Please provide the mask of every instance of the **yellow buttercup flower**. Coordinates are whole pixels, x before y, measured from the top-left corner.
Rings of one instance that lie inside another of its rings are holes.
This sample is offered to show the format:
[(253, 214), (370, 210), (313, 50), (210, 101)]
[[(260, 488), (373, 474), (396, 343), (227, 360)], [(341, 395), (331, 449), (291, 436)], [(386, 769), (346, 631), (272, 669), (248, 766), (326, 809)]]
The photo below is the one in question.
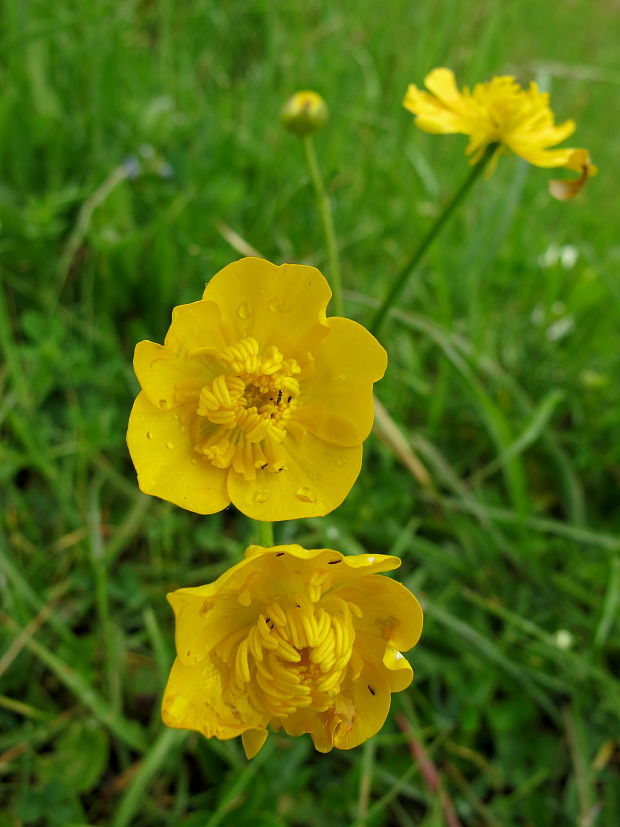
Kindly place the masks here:
[(252, 758), (262, 747), (270, 730), (284, 729), (290, 735), (310, 734), (318, 751), (353, 748), (377, 733), (387, 717), (392, 692), (402, 691), (410, 684), (414, 673), (401, 652), (416, 645), (422, 630), (422, 609), (413, 594), (400, 583), (377, 574), (399, 567), (399, 558), (382, 555), (347, 556), (329, 549), (307, 550), (298, 545), (284, 545), (268, 548), (253, 546), (246, 550), (245, 559), (225, 572), (214, 583), (194, 588), (184, 588), (167, 595), (176, 615), (176, 656), (163, 697), (162, 712), (164, 722), (170, 727), (200, 731), (207, 738), (229, 739), (241, 735), (247, 756)]
[(228, 265), (210, 280), (200, 301), (176, 307), (163, 346), (146, 340), (135, 346), (134, 368), (142, 389), (133, 406), (126, 436), (141, 490), (201, 514), (215, 513), (233, 502), (243, 513), (257, 520), (282, 520), (324, 515), (340, 505), (360, 472), (363, 442), (370, 432), (373, 419), (372, 386), (384, 373), (388, 356), (373, 336), (353, 320), (337, 317), (326, 318), (325, 310), (332, 293), (324, 276), (314, 267), (290, 264), (278, 267), (260, 258), (246, 258)]
[(428, 93), (411, 84), (408, 88), (403, 105), (416, 116), (415, 124), (424, 131), (443, 134), (460, 133), (470, 137), (466, 153), (472, 155), (471, 163), (478, 163), (489, 144), (498, 144), (498, 152), (488, 168), (491, 172), (501, 151), (511, 151), (537, 167), (570, 169), (582, 173), (578, 180), (552, 182), (550, 188), (554, 196), (564, 200), (577, 194), (589, 176), (596, 174), (597, 168), (591, 164), (587, 150), (571, 148), (552, 148), (575, 132), (575, 123), (570, 119), (556, 126), (547, 93), (541, 93), (534, 81), (524, 90), (512, 76), (496, 76), (487, 82), (479, 83), (470, 91), (468, 87), (458, 90), (453, 72), (446, 68), (436, 68), (427, 75), (424, 81)]

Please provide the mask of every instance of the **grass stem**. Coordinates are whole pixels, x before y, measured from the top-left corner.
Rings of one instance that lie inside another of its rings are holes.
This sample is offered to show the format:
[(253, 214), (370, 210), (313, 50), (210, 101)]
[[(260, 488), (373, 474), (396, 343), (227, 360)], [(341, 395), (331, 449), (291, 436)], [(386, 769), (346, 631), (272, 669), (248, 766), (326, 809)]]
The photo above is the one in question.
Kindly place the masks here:
[(342, 281), (337, 243), (330, 203), (327, 196), (316, 153), (312, 136), (307, 134), (303, 139), (304, 148), (307, 165), (316, 195), (318, 210), (321, 218), (326, 245), (329, 273), (329, 278), (333, 292), (333, 303), (334, 315), (343, 316), (343, 308)]
[(443, 227), (456, 209), (464, 199), (483, 172), (496, 151), (498, 144), (490, 144), (486, 149), (480, 161), (472, 168), (463, 182), (453, 195), (428, 231), (414, 250), (412, 254), (395, 278), (390, 289), (373, 318), (369, 328), (373, 334), (377, 335), (390, 309), (401, 294), (409, 278), (415, 270), (434, 240), (439, 234)]

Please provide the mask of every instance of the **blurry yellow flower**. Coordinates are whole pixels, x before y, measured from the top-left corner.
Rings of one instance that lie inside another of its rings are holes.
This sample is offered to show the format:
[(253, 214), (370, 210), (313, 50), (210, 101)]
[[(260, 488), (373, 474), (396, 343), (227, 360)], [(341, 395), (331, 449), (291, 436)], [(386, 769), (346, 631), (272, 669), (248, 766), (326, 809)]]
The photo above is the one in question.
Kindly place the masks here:
[(357, 478), (361, 466), (362, 444), (371, 429), (373, 418), (372, 386), (385, 372), (387, 359), (384, 349), (362, 326), (346, 318), (324, 316), (331, 293), (326, 279), (314, 267), (286, 264), (279, 267), (259, 258), (246, 258), (228, 265), (209, 281), (201, 301), (176, 307), (163, 346), (144, 340), (135, 347), (134, 368), (142, 389), (134, 403), (126, 437), (141, 490), (201, 514), (218, 512), (232, 502), (245, 514), (257, 520), (280, 520), (323, 515), (340, 505)]
[[(498, 150), (510, 150), (535, 166), (550, 168), (566, 168), (582, 173), (578, 180), (552, 182), (550, 188), (553, 195), (564, 200), (577, 194), (589, 176), (596, 174), (597, 168), (591, 164), (588, 152), (584, 149), (566, 148), (551, 148), (570, 136), (575, 131), (575, 123), (570, 119), (556, 126), (547, 93), (540, 92), (536, 83), (531, 82), (528, 89), (523, 89), (512, 76), (497, 76), (487, 82), (479, 83), (470, 91), (468, 87), (458, 90), (453, 72), (445, 68), (436, 68), (427, 75), (424, 82), (429, 92), (422, 91), (413, 84), (408, 87), (403, 105), (416, 116), (415, 124), (424, 131), (443, 134), (460, 133), (470, 137), (466, 153), (472, 155), (471, 163), (477, 163), (489, 145), (498, 143)], [(497, 161), (497, 153), (489, 168), (490, 172)]]
[(281, 123), (288, 130), (300, 136), (312, 134), (318, 131), (325, 125), (328, 115), (328, 109), (324, 100), (317, 92), (307, 90), (295, 93), (284, 105), (280, 114)]
[(182, 589), (167, 595), (176, 615), (176, 658), (165, 690), (162, 707), (163, 720), (169, 727), (199, 731), (207, 738), (229, 739), (241, 735), (247, 756), (252, 757), (261, 749), (268, 734), (267, 727), (293, 735), (310, 734), (318, 751), (353, 748), (377, 733), (385, 721), (390, 705), (390, 693), (406, 689), (414, 674), (401, 652), (415, 646), (422, 630), (422, 611), (416, 598), (400, 583), (375, 574), (398, 568), (399, 558), (381, 555), (346, 556), (330, 549), (307, 550), (295, 544), (267, 548), (252, 546), (246, 550), (245, 558), (209, 585)]

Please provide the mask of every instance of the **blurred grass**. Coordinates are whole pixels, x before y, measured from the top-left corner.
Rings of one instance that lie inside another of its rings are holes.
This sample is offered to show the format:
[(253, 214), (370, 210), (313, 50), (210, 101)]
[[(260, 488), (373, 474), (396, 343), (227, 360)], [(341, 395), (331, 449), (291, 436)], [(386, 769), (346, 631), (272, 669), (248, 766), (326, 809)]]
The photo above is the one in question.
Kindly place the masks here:
[[(619, 808), (620, 643), (617, 491), (620, 480), (618, 243), (614, 219), (618, 17), (615, 3), (407, 2), (396, 0), (379, 12), (371, 0), (271, 4), (266, 2), (40, 2), (2, 4), (0, 127), (0, 346), (2, 648), (0, 652), (0, 825), (339, 825), (442, 825), (447, 794), (462, 825), (616, 825)], [(165, 591), (212, 579), (234, 560), (254, 530), (232, 510), (204, 520), (138, 493), (124, 444), (125, 421), (137, 386), (130, 367), (133, 345), (140, 338), (163, 339), (172, 305), (194, 300), (211, 274), (238, 255), (223, 224), (269, 258), (325, 265), (325, 249), (299, 144), (278, 127), (278, 107), (296, 88), (316, 88), (329, 102), (332, 120), (316, 141), (335, 211), (349, 314), (367, 321), (391, 278), (464, 172), (464, 139), (418, 133), (400, 105), (405, 87), (439, 64), (452, 66), (463, 83), (510, 71), (550, 88), (557, 119), (576, 118), (575, 146), (587, 146), (602, 170), (575, 203), (559, 205), (546, 195), (547, 173), (506, 157), (491, 180), (481, 184), (413, 279), (383, 338), (392, 361), (377, 393), (432, 479), (423, 489), (378, 439), (369, 440), (363, 474), (344, 505), (328, 519), (277, 526), (278, 540), (400, 554), (405, 578), (427, 607), (425, 634), (412, 656), (417, 683), (393, 705), (410, 724), (405, 734), (392, 717), (370, 748), (320, 757), (306, 740), (278, 739), (263, 760), (247, 764), (238, 745), (162, 731), (158, 704), (174, 641)], [(410, 755), (421, 744), (441, 781), (434, 789)]]

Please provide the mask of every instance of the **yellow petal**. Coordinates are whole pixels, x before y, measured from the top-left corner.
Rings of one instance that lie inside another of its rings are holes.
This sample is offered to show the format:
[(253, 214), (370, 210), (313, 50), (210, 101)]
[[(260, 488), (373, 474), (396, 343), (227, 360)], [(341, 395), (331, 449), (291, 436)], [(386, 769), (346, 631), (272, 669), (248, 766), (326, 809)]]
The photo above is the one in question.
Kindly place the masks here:
[(424, 82), (430, 93), (424, 92), (412, 84), (408, 87), (403, 104), (405, 108), (417, 116), (415, 123), (418, 128), (431, 133), (440, 134), (460, 133), (469, 134), (471, 128), (468, 119), (469, 110), (467, 102), (456, 86), (454, 74), (451, 70), (439, 67), (433, 70), (427, 75)]
[(398, 692), (407, 688), (411, 683), (413, 679), (413, 671), (411, 666), (408, 661), (401, 652), (390, 646), (386, 647), (383, 659), (383, 664), (387, 671), (386, 675), (391, 692)]
[[(246, 560), (269, 557), (280, 558), (284, 556), (313, 562), (313, 570), (319, 568), (330, 572), (336, 580), (345, 579), (394, 570), (402, 564), (400, 558), (391, 555), (373, 554), (345, 555), (338, 551), (329, 548), (313, 549), (306, 549), (296, 544), (290, 544), (271, 547), (265, 547), (254, 545), (247, 548), (245, 552)], [(341, 563), (345, 565), (334, 568)]]
[(167, 726), (178, 729), (188, 729), (200, 732), (207, 738), (214, 737), (225, 739), (236, 737), (247, 730), (264, 724), (259, 713), (252, 709), (246, 696), (241, 694), (234, 698), (234, 705), (223, 701), (224, 689), (222, 675), (214, 662), (208, 659), (195, 666), (184, 666), (177, 658), (172, 667), (162, 701), (162, 719)]
[(308, 432), (303, 438), (296, 439), (289, 435), (282, 444), (286, 454), (286, 469), (279, 472), (256, 470), (256, 480), (249, 481), (231, 469), (228, 478), (228, 494), (235, 506), (243, 513), (256, 520), (271, 521), (285, 520), (325, 515), (340, 505), (353, 485), (360, 471), (362, 458), (362, 446), (346, 447), (327, 443)]
[(224, 581), (219, 582), (211, 595), (198, 595), (199, 589), (181, 589), (166, 595), (175, 613), (175, 639), (177, 658), (182, 665), (192, 666), (199, 663), (210, 655), (213, 649), (231, 634), (237, 634), (248, 628), (255, 622), (258, 612), (256, 608), (242, 606), (237, 598), (239, 593), (231, 582), (231, 578), (226, 578), (227, 589), (224, 589)]
[(421, 635), (423, 619), (422, 610), (416, 598), (405, 586), (389, 578), (372, 575), (340, 586), (334, 591), (335, 595), (351, 601), (359, 606), (363, 613), (362, 618), (356, 618), (355, 625), (362, 633), (382, 640), (387, 644), (402, 652), (411, 649), (418, 641)]
[(428, 90), (447, 106), (458, 106), (461, 104), (463, 97), (457, 87), (454, 72), (448, 68), (442, 67), (437, 67), (429, 72), (424, 79), (424, 84)]
[(269, 734), (266, 729), (253, 729), (247, 731), (242, 734), (242, 741), (246, 758), (249, 759), (255, 757), (262, 748)]
[(219, 350), (235, 342), (235, 333), (226, 323), (220, 314), (220, 310), (214, 302), (203, 300), (178, 306), (173, 309), (171, 325), (166, 335), (164, 344), (178, 357), (199, 348), (211, 348)]
[[(333, 739), (333, 745), (340, 749), (352, 749), (376, 734), (382, 727), (389, 711), (391, 697), (388, 682), (379, 668), (369, 663), (364, 663), (361, 674), (352, 684), (352, 696), (353, 716), (351, 721), (343, 720), (335, 729)], [(346, 701), (346, 696), (336, 700), (336, 712)]]
[(385, 640), (375, 635), (370, 636), (363, 633), (360, 629), (357, 623), (355, 644), (356, 650), (369, 662), (381, 669), (391, 692), (398, 692), (407, 688), (413, 680), (413, 670), (406, 657), (398, 650), (391, 646), (386, 644)]
[(222, 371), (213, 360), (204, 355), (186, 356), (177, 357), (173, 348), (164, 346), (145, 340), (137, 344), (134, 353), (134, 369), (143, 391), (154, 406), (162, 410), (168, 410), (193, 398), (197, 400), (201, 388), (212, 381)]
[(224, 323), (235, 330), (237, 339), (250, 336), (256, 339), (261, 348), (274, 345), (289, 358), (296, 358), (298, 353), (307, 347), (307, 340), (326, 335), (327, 330), (320, 327), (325, 320), (325, 309), (331, 297), (331, 291), (325, 277), (314, 267), (292, 264), (275, 265), (263, 259), (249, 257), (230, 264), (214, 275), (205, 288), (203, 298), (217, 303)]
[(371, 430), (373, 419), (372, 383), (377, 381), (384, 375), (387, 364), (387, 354), (381, 345), (364, 327), (349, 319), (334, 317), (327, 320), (330, 334), (312, 350), (313, 363), (311, 372), (301, 378), (301, 393), (295, 418), (315, 435), (328, 442), (351, 446), (358, 445), (365, 440)]
[(135, 400), (128, 424), (127, 443), (138, 477), (139, 488), (145, 493), (156, 496), (194, 512), (202, 514), (216, 513), (226, 507), (230, 501), (226, 489), (226, 471), (215, 467), (197, 455), (190, 442), (188, 419), (192, 412), (181, 408), (167, 411), (157, 410), (142, 391)]

